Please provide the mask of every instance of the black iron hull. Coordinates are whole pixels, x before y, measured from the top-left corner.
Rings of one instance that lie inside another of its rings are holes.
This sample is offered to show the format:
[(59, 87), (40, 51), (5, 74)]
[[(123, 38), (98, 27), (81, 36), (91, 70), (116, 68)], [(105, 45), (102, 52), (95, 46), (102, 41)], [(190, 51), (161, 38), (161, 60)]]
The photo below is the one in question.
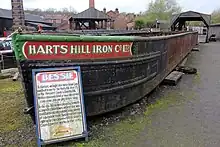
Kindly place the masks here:
[[(141, 99), (155, 88), (186, 56), (197, 43), (198, 37), (197, 33), (185, 33), (177, 35), (162, 37), (156, 39), (140, 40), (135, 41), (134, 44), (138, 49), (134, 56), (130, 58), (113, 59), (105, 60), (85, 60), (47, 61), (24, 61), (20, 62), (20, 66), (22, 74), (25, 78), (23, 79), (27, 103), (29, 108), (33, 107), (33, 98), (32, 81), (31, 70), (35, 68), (50, 67), (58, 67), (78, 65), (81, 66), (86, 112), (87, 116), (93, 116), (119, 109)], [(30, 114), (34, 116), (34, 110), (30, 108)]]

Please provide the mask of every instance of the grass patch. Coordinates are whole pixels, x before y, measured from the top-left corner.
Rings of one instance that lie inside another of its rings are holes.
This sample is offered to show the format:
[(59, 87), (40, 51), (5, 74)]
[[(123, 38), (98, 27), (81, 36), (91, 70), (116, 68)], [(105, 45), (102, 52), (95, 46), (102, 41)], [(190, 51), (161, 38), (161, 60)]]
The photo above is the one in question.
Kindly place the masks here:
[(20, 107), (24, 105), (24, 96), (21, 92), (21, 86), (19, 82), (12, 82), (11, 79), (0, 80), (0, 115), (1, 113), (0, 122), (0, 127), (1, 133), (4, 133), (16, 130), (17, 129), (23, 125), (24, 125), (24, 116), (22, 107)]
[(21, 146), (24, 147), (32, 147), (37, 146), (37, 140), (30, 140), (32, 141), (27, 141), (22, 144)]
[(21, 90), (21, 83), (19, 81), (15, 81), (15, 82), (10, 79), (3, 79), (5, 80), (0, 80), (0, 88), (1, 96), (2, 96), (6, 95), (10, 93), (13, 94), (13, 93), (15, 94)]
[(18, 81), (13, 81), (10, 79), (3, 79), (5, 80), (0, 80), (0, 130), (0, 134), (1, 138), (3, 138), (5, 146), (13, 147), (14, 146), (25, 146), (26, 142), (28, 145), (26, 146), (31, 146), (27, 143), (32, 141), (27, 138), (32, 138), (34, 134), (34, 130), (32, 131), (33, 124), (31, 118), (26, 115), (22, 112), (25, 107), (25, 100), (24, 95), (22, 91), (22, 87), (20, 82)]
[(201, 75), (198, 71), (197, 73), (194, 77), (193, 82), (195, 84), (200, 84), (201, 82)]

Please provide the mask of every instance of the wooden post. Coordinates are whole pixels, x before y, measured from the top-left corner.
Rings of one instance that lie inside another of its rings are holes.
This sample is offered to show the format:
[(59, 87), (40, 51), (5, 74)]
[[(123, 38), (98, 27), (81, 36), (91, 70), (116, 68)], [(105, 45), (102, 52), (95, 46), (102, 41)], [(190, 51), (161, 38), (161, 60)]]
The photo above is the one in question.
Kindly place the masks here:
[(1, 68), (1, 64), (0, 67), (0, 73), (2, 73)]
[(104, 20), (105, 24), (105, 29), (107, 29), (107, 20)]
[(103, 21), (101, 21), (101, 29), (103, 29)]
[(69, 30), (71, 30), (75, 29), (75, 26), (73, 26), (74, 21), (72, 17), (69, 19)]

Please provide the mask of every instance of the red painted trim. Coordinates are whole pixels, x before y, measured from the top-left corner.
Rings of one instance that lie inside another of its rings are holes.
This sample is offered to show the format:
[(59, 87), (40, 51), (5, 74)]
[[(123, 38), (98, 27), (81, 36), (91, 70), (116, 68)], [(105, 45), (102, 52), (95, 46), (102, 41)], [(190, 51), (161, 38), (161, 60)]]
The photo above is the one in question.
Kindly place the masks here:
[(132, 56), (132, 42), (35, 42), (27, 41), (23, 46), (23, 53), (26, 58), (30, 60), (55, 60), (76, 59), (98, 59), (105, 58), (103, 59), (109, 58), (128, 57)]

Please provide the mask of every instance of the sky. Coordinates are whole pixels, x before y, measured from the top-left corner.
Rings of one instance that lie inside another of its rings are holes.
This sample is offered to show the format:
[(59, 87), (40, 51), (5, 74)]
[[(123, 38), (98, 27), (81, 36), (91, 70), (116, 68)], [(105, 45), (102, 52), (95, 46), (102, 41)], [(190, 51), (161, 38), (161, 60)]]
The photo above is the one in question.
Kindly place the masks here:
[[(52, 8), (60, 9), (65, 7), (67, 8), (72, 7), (78, 12), (80, 12), (88, 8), (89, 4), (89, 0), (60, 0), (62, 1), (54, 0), (23, 0), (24, 4), (24, 9), (39, 8), (43, 9)], [(138, 13), (142, 11), (142, 12), (146, 10), (148, 3), (152, 0), (95, 0), (95, 5), (96, 9), (101, 10), (103, 10), (104, 6), (107, 10), (115, 10), (115, 8), (118, 8), (120, 12), (125, 12)], [(176, 0), (180, 5), (183, 9), (183, 11), (187, 11), (189, 10), (196, 11), (209, 14), (215, 9), (220, 8), (220, 4), (219, 0)], [(0, 0), (2, 1), (0, 7), (1, 8), (7, 9), (11, 9), (11, 0)]]

